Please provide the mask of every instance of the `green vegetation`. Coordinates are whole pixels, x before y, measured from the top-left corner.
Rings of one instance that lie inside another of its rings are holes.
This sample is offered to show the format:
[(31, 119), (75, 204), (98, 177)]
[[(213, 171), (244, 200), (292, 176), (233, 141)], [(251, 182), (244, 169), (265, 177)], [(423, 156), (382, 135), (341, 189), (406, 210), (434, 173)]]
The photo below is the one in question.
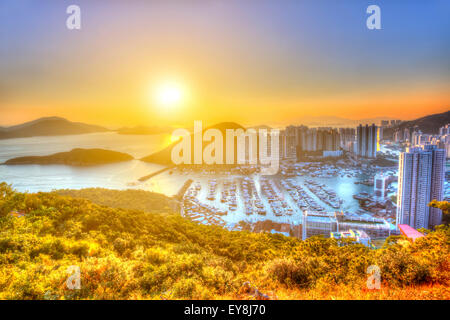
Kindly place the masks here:
[(395, 204), (397, 203), (397, 195), (391, 195), (390, 198), (391, 202)]
[(443, 214), (442, 216), (442, 220), (443, 224), (448, 225), (450, 224), (450, 203), (446, 201), (438, 201), (434, 200), (429, 203), (430, 208), (431, 207), (433, 207), (441, 209)]
[[(273, 298), (316, 299), (371, 299), (449, 299), (450, 264), (449, 259), (450, 227), (442, 227), (413, 243), (400, 237), (390, 239), (381, 250), (371, 250), (357, 243), (339, 247), (336, 240), (316, 237), (304, 241), (276, 234), (227, 231), (219, 227), (199, 225), (186, 220), (177, 214), (144, 212), (139, 210), (115, 208), (97, 205), (88, 200), (61, 195), (56, 192), (49, 193), (25, 194), (14, 191), (3, 182), (0, 186), (0, 299), (159, 299), (164, 296), (173, 299), (195, 298), (200, 299), (251, 298), (243, 285), (247, 280), (254, 287)], [(63, 191), (67, 194), (90, 197), (97, 202), (123, 208), (122, 200), (126, 202), (134, 195), (127, 190), (116, 202), (112, 194), (101, 189), (92, 189), (93, 195), (87, 190), (77, 192)], [(381, 269), (382, 290), (368, 290), (366, 286), (366, 270), (369, 265), (376, 265)], [(68, 266), (79, 266), (81, 273), (81, 290), (69, 290), (66, 285)], [(11, 216), (12, 210), (24, 213), (23, 217)]]
[(132, 160), (133, 157), (125, 153), (100, 149), (85, 149), (77, 148), (67, 152), (61, 152), (46, 156), (28, 156), (15, 158), (7, 160), (4, 164), (9, 165), (38, 164), (44, 165), (49, 164), (61, 164), (77, 166), (84, 166), (105, 164), (126, 161)]
[(102, 188), (85, 188), (87, 189), (74, 190), (70, 189), (58, 190), (55, 192), (61, 195), (89, 200), (96, 204), (110, 207), (144, 211), (152, 213), (172, 213), (177, 206), (177, 202), (170, 198), (162, 194), (141, 190), (137, 190), (131, 189), (122, 191)]

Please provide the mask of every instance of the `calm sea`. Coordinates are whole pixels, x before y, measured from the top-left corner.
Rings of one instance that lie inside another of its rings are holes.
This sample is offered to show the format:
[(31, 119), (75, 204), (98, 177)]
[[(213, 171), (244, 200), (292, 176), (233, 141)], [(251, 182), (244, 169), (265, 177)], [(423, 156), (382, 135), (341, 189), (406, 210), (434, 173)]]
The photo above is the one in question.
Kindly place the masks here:
[[(20, 191), (27, 191), (32, 192), (68, 188), (78, 189), (92, 187), (99, 187), (115, 189), (122, 189), (135, 188), (164, 193), (170, 195), (175, 194), (184, 182), (185, 178), (179, 179), (168, 174), (163, 174), (144, 183), (137, 183), (138, 178), (161, 169), (161, 165), (147, 163), (136, 160), (126, 162), (90, 167), (76, 167), (61, 165), (28, 165), (0, 166), (0, 180), (12, 184), (14, 188)], [(170, 135), (124, 135), (108, 132), (79, 135), (38, 137), (0, 140), (0, 163), (15, 157), (37, 155), (47, 155), (59, 152), (69, 151), (75, 148), (102, 148), (127, 153), (138, 159), (158, 151), (170, 144)]]

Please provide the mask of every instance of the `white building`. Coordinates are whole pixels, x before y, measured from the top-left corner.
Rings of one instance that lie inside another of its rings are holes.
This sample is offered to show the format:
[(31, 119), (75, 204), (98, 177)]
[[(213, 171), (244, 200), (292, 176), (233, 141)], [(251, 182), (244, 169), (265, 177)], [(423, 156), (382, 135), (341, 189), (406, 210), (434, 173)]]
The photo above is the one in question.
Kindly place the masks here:
[(375, 197), (384, 199), (387, 195), (386, 190), (389, 183), (390, 177), (382, 173), (375, 175), (374, 180), (374, 193)]

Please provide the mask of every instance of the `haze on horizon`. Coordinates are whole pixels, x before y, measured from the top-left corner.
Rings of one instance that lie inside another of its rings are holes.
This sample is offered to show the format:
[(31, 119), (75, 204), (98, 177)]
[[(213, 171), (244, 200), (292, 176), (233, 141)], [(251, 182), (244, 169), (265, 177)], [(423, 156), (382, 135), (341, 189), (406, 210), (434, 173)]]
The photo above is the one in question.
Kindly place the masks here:
[[(66, 9), (71, 1), (26, 1), (4, 0), (0, 4), (0, 125), (15, 124), (46, 116), (61, 116), (70, 120), (106, 125), (191, 125), (195, 119), (210, 123), (233, 121), (246, 125), (294, 122), (302, 117), (333, 116), (351, 119), (363, 119), (383, 116), (402, 119), (414, 119), (425, 115), (447, 111), (450, 105), (450, 23), (448, 18), (450, 3), (444, 0), (403, 2), (390, 0), (336, 2), (332, 1), (222, 0), (128, 2), (76, 0), (81, 9), (82, 29), (74, 32), (66, 28)], [(382, 30), (367, 30), (366, 25), (366, 9), (372, 3), (381, 7)], [(154, 99), (154, 95), (162, 96), (163, 106)], [(158, 87), (166, 88), (155, 93)]]

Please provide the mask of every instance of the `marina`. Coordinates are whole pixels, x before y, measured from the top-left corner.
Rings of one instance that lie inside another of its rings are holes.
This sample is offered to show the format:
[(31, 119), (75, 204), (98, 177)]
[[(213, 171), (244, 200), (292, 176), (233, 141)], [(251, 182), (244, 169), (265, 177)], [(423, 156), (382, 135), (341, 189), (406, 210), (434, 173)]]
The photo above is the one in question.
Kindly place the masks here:
[[(186, 209), (201, 209), (193, 219), (201, 223), (220, 225), (232, 230), (240, 230), (242, 222), (253, 225), (258, 222), (269, 221), (280, 224), (300, 225), (303, 211), (331, 212), (342, 211), (349, 215), (366, 218), (371, 217), (385, 218), (392, 223), (396, 204), (373, 199), (373, 177), (381, 171), (392, 176), (397, 177), (398, 167), (378, 167), (355, 162), (350, 158), (344, 159), (297, 163), (286, 161), (281, 161), (279, 174), (272, 176), (261, 176), (253, 166), (241, 166), (219, 170), (208, 168), (195, 169), (184, 167), (174, 167), (169, 169), (165, 166), (134, 160), (129, 162), (90, 167), (73, 167), (61, 165), (47, 165), (0, 166), (0, 174), (5, 182), (10, 183), (19, 191), (35, 192), (69, 188), (74, 189), (97, 187), (116, 189), (139, 189), (160, 193), (181, 199), (193, 189), (190, 199), (186, 199)], [(82, 135), (84, 147), (96, 147), (98, 141), (112, 149), (129, 152), (137, 158), (149, 153), (147, 140), (142, 139), (142, 145), (129, 146), (131, 140), (136, 141), (136, 137), (106, 133)], [(55, 143), (55, 137), (44, 137), (46, 149), (37, 150), (33, 138), (14, 139), (1, 141), (0, 158), (7, 159), (14, 156), (65, 151), (67, 146)], [(397, 184), (396, 180), (387, 187), (387, 200), (396, 198)], [(446, 199), (450, 199), (449, 173), (447, 173), (444, 187)], [(152, 136), (154, 150), (160, 149), (162, 136)], [(192, 182), (186, 189), (187, 183), (191, 178)], [(138, 179), (150, 175), (150, 179)], [(69, 142), (76, 137), (67, 137)], [(189, 210), (184, 210), (188, 216)]]

